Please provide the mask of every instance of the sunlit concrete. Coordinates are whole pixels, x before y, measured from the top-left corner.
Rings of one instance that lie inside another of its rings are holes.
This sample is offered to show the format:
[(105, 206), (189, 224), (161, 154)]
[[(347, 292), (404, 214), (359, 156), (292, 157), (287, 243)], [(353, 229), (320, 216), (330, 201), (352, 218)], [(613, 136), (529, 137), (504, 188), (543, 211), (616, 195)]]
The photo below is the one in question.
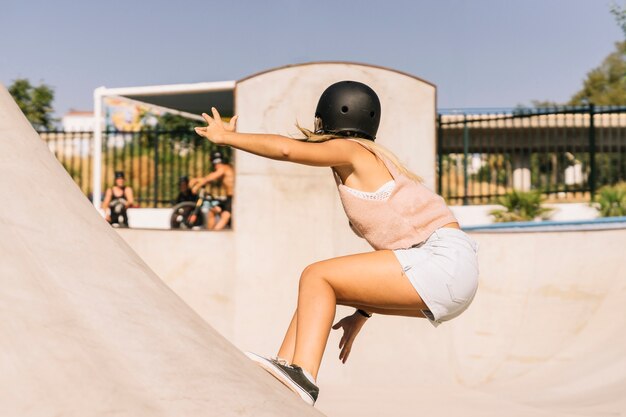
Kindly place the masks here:
[[(275, 352), (295, 306), (299, 273), (309, 262), (370, 249), (348, 229), (329, 170), (291, 166), (238, 153), (234, 231), (201, 233), (111, 229), (102, 220), (2, 91), (0, 98), (0, 191), (16, 197), (0, 204), (0, 280), (0, 314), (9, 320), (0, 321), (0, 406), (9, 415), (313, 415), (314, 411), (250, 363), (231, 345), (268, 354)], [(623, 256), (626, 230), (523, 234), (473, 233), (480, 246), (480, 288), (472, 307), (458, 319), (433, 329), (425, 320), (374, 316), (361, 332), (346, 366), (337, 361), (339, 334), (333, 331), (319, 378), (321, 393), (317, 408), (330, 416), (534, 416), (557, 417), (626, 415), (626, 339), (623, 330), (626, 326), (626, 271)], [(266, 74), (265, 89), (276, 88), (275, 94), (259, 94), (259, 106), (297, 106), (297, 99), (311, 82), (320, 89), (331, 81), (322, 66), (308, 69), (305, 76), (285, 76), (290, 88), (282, 87), (281, 78)], [(431, 84), (392, 71), (369, 74), (366, 66), (347, 66), (333, 73), (339, 78), (379, 79), (378, 90), (394, 85), (422, 90), (424, 112), (435, 91)], [(399, 130), (387, 144), (430, 183), (435, 171), (412, 160), (420, 145), (413, 149)], [(255, 119), (251, 107), (241, 107), (242, 130), (271, 131), (271, 110), (265, 119)], [(168, 289), (164, 282), (196, 311), (197, 315)], [(248, 116), (268, 126), (243, 122)], [(251, 101), (263, 83), (249, 90)], [(305, 108), (296, 118), (309, 117)], [(339, 317), (351, 310), (339, 309)], [(203, 320), (213, 324), (222, 337)]]
[[(626, 338), (622, 331), (626, 326), (626, 271), (623, 259), (626, 230), (500, 234), (476, 233), (472, 235), (480, 244), (480, 288), (472, 307), (458, 319), (435, 328), (423, 320), (374, 316), (363, 329), (346, 366), (337, 361), (339, 335), (333, 331), (319, 378), (321, 392), (318, 408), (331, 416), (495, 416), (544, 417), (626, 415)], [(268, 161), (238, 152), (234, 231), (218, 233), (187, 234), (120, 229), (119, 234), (204, 318), (219, 325), (218, 329), (240, 348), (274, 355), (295, 306), (299, 274), (305, 266), (318, 260), (372, 249), (350, 231), (329, 170)], [(294, 132), (291, 126), (279, 127), (277, 121), (292, 118), (307, 124), (317, 95), (331, 81), (356, 77), (338, 69), (336, 78), (330, 79), (323, 68), (309, 68), (305, 75), (291, 74), (283, 79), (270, 74), (249, 92), (266, 111), (263, 118), (254, 116), (252, 107), (241, 107), (241, 131)], [(389, 137), (388, 147), (397, 151), (410, 144), (409, 135), (396, 134)], [(411, 162), (411, 168), (426, 178), (433, 178), (434, 168)], [(398, 152), (409, 164), (422, 145), (419, 141), (415, 147)], [(368, 68), (350, 67), (355, 73), (366, 74)], [(276, 116), (280, 112), (292, 112), (292, 117)], [(341, 308), (337, 317), (352, 311)], [(390, 71), (385, 77), (403, 77)], [(429, 83), (415, 87), (428, 89)], [(379, 85), (394, 85), (392, 80)], [(237, 87), (239, 95), (247, 90)]]
[(143, 261), (100, 216), (29, 124), (4, 87), (0, 86), (0, 192), (5, 196), (0, 207), (0, 416), (295, 416), (320, 414), (251, 362), (180, 299)]

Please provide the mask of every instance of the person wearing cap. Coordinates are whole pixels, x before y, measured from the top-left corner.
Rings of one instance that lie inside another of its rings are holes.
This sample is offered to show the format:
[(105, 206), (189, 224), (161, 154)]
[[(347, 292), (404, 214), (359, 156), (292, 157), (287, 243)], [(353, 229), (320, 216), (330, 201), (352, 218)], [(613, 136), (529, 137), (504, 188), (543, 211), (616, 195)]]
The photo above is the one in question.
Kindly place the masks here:
[(128, 227), (127, 208), (134, 206), (134, 196), (132, 188), (126, 185), (126, 179), (123, 171), (116, 171), (114, 175), (115, 175), (114, 185), (106, 190), (102, 204), (102, 208), (106, 214), (106, 219), (112, 226)]
[(209, 183), (217, 181), (221, 181), (226, 193), (226, 198), (222, 205), (222, 211), (220, 219), (215, 226), (215, 230), (220, 230), (230, 224), (230, 219), (232, 211), (232, 199), (234, 191), (234, 168), (220, 151), (214, 151), (211, 156), (211, 160), (215, 170), (206, 176), (192, 179), (190, 182), (192, 188), (192, 192), (197, 193), (199, 189)]

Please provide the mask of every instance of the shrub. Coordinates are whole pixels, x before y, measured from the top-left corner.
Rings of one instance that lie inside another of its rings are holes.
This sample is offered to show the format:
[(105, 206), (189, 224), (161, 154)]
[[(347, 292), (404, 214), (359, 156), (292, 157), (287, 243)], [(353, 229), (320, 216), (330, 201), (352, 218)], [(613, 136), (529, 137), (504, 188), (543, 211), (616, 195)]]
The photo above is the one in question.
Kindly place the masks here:
[(594, 198), (595, 202), (595, 206), (601, 217), (605, 217), (626, 216), (626, 181), (612, 186), (605, 186), (600, 189)]
[(494, 217), (495, 222), (531, 221), (538, 219), (547, 219), (552, 211), (550, 208), (542, 207), (543, 198), (539, 192), (535, 191), (526, 192), (513, 190), (495, 201), (504, 207), (504, 209), (497, 209), (493, 210), (488, 213)]

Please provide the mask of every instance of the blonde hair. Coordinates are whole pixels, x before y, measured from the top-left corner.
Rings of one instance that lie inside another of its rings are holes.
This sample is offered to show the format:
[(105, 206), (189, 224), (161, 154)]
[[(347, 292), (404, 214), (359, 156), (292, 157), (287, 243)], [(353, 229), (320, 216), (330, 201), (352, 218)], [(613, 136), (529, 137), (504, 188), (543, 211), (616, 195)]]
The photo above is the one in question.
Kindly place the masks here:
[(399, 172), (414, 181), (420, 183), (424, 180), (419, 176), (411, 171), (403, 165), (395, 154), (381, 145), (375, 143), (374, 141), (357, 137), (348, 137), (329, 134), (317, 134), (311, 131), (296, 124), (297, 128), (305, 135), (305, 138), (296, 138), (299, 140), (309, 142), (317, 143), (335, 139), (351, 139), (357, 141), (378, 157), (382, 159), (381, 156), (390, 161), (396, 168)]

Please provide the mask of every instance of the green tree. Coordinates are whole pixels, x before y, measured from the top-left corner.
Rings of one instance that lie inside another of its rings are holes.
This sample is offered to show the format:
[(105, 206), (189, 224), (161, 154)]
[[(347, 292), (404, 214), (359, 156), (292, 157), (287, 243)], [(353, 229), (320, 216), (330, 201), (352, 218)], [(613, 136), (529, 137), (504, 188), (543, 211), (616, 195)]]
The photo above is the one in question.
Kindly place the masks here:
[(611, 14), (613, 14), (618, 24), (622, 30), (626, 39), (626, 9), (618, 5), (613, 1), (609, 6)]
[(156, 126), (159, 130), (168, 131), (192, 131), (193, 128), (201, 125), (201, 122), (183, 117), (175, 114), (166, 113), (161, 116), (157, 116), (157, 122)]
[(8, 90), (20, 108), (34, 128), (38, 130), (51, 130), (56, 119), (53, 118), (53, 110), (52, 103), (54, 99), (54, 90), (49, 86), (43, 83), (38, 86), (32, 85), (28, 79), (18, 78), (9, 86)]
[(607, 56), (600, 66), (590, 71), (583, 83), (583, 88), (572, 97), (569, 104), (574, 105), (580, 105), (588, 103), (593, 103), (597, 105), (626, 105), (626, 41), (616, 43), (616, 50)]
[(513, 109), (513, 114), (522, 114), (526, 113), (533, 112), (540, 109), (554, 109), (563, 106), (563, 104), (548, 100), (531, 100), (531, 105), (519, 104)]
[(532, 100), (531, 103), (534, 108), (537, 109), (555, 108), (560, 106), (562, 105), (554, 101), (548, 100)]
[[(575, 94), (571, 99), (569, 104), (574, 105), (580, 105), (589, 103), (593, 103), (599, 105), (626, 105), (626, 41), (622, 41), (615, 44), (615, 51), (608, 55), (598, 67), (590, 71), (583, 83), (582, 89)], [(610, 11), (615, 18), (618, 25), (622, 30), (626, 40), (626, 8), (619, 6), (614, 2), (610, 4)]]

